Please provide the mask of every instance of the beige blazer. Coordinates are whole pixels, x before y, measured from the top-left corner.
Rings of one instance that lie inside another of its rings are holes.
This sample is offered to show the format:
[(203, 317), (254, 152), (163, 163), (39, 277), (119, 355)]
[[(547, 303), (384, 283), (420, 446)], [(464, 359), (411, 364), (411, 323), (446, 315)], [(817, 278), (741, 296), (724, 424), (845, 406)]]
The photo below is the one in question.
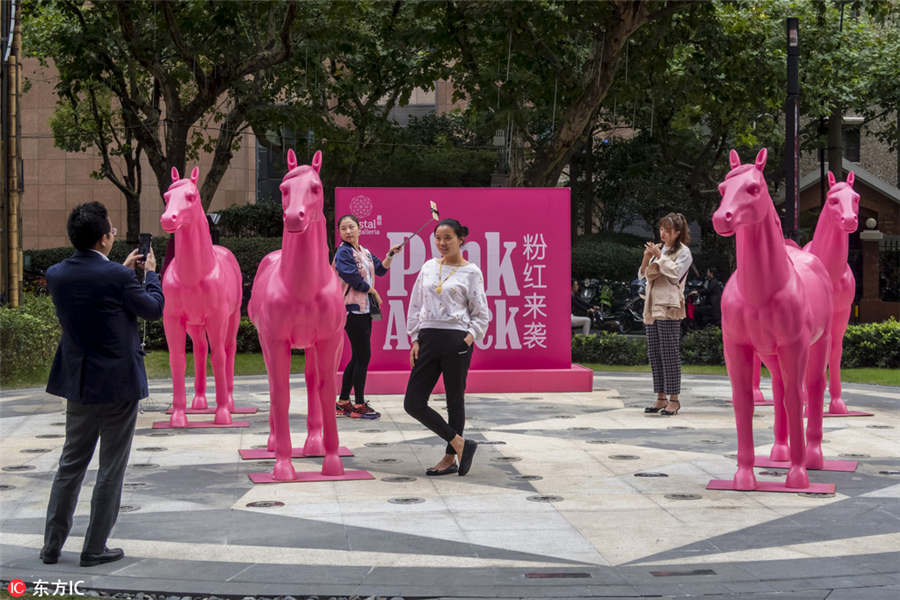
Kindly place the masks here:
[(680, 320), (686, 317), (684, 302), (684, 291), (687, 271), (681, 275), (674, 259), (681, 253), (689, 250), (683, 245), (675, 253), (652, 259), (644, 271), (647, 281), (643, 317), (644, 324), (653, 324), (657, 319), (672, 320)]

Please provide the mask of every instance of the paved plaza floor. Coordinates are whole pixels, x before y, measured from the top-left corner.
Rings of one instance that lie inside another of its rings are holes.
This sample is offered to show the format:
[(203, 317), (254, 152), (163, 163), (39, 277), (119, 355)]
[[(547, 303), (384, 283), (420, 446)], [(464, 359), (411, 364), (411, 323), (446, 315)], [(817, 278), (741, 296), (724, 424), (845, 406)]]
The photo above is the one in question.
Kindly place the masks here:
[[(237, 450), (266, 444), (268, 396), (265, 377), (236, 378), (235, 404), (259, 407), (245, 429), (152, 430), (171, 400), (171, 384), (154, 380), (139, 419), (126, 478), (122, 510), (109, 545), (125, 548), (125, 560), (91, 568), (77, 566), (97, 463), (92, 463), (78, 506), (73, 530), (58, 565), (43, 565), (38, 557), (49, 490), (63, 440), (63, 402), (36, 389), (0, 392), (0, 431), (4, 447), (0, 477), (0, 580), (83, 581), (86, 589), (188, 596), (400, 597), (409, 598), (751, 598), (861, 600), (900, 599), (900, 388), (849, 384), (844, 389), (849, 407), (873, 412), (875, 416), (825, 419), (825, 457), (859, 460), (856, 472), (811, 472), (811, 481), (836, 484), (834, 496), (705, 490), (709, 479), (731, 479), (735, 469), (736, 437), (726, 377), (685, 376), (681, 412), (675, 417), (645, 415), (641, 409), (652, 401), (649, 374), (604, 373), (596, 375), (593, 392), (546, 394), (469, 394), (467, 436), (481, 442), (469, 476), (426, 477), (424, 471), (442, 455), (443, 443), (404, 413), (401, 396), (374, 396), (369, 400), (384, 416), (376, 421), (339, 418), (340, 441), (355, 454), (343, 460), (346, 468), (369, 470), (375, 480), (253, 485), (247, 474), (271, 469), (272, 461), (241, 461)], [(305, 440), (305, 390), (302, 377), (293, 377), (292, 429), (295, 447)], [(772, 441), (772, 407), (757, 407), (754, 419), (757, 452), (766, 454)], [(320, 459), (294, 459), (297, 471), (318, 471)], [(785, 471), (757, 469), (759, 480), (783, 480)]]

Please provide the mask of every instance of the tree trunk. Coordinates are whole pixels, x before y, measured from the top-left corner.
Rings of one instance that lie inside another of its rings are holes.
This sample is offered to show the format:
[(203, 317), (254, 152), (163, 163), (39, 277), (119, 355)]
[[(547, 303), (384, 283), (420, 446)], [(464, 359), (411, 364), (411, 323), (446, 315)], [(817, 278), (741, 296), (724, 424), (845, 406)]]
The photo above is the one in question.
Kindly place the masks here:
[(827, 148), (829, 169), (838, 181), (843, 181), (844, 177), (843, 175), (842, 162), (843, 155), (842, 150), (842, 113), (840, 109), (834, 109), (829, 117), (828, 124), (828, 150)]
[(587, 235), (593, 233), (593, 211), (594, 207), (593, 188), (593, 157), (592, 153), (593, 149), (593, 134), (592, 129), (589, 129), (581, 151), (583, 159), (584, 173), (584, 184), (582, 189), (583, 207), (584, 234)]
[(140, 218), (141, 206), (140, 191), (139, 189), (131, 193), (126, 193), (126, 214), (127, 228), (126, 241), (130, 244), (137, 244), (139, 240), (139, 235), (141, 228), (141, 222)]

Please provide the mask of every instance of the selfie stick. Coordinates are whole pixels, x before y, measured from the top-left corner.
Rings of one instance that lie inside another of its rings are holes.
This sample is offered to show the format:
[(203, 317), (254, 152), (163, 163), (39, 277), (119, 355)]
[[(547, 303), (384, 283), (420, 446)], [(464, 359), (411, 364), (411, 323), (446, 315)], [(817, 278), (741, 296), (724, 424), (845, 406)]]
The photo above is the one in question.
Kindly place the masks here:
[[(431, 212), (431, 218), (420, 226), (414, 233), (404, 239), (404, 240), (400, 245), (398, 251), (403, 248), (410, 239), (415, 236), (427, 225), (433, 221), (440, 221), (439, 213), (437, 207), (436, 202), (432, 201), (429, 201)], [(391, 251), (388, 255), (393, 256), (396, 252)]]

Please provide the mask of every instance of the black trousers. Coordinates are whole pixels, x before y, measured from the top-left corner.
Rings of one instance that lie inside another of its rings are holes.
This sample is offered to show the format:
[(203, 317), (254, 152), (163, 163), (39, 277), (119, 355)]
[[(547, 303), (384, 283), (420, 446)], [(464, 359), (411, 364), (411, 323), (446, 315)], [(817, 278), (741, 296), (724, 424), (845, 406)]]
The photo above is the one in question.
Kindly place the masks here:
[(371, 357), (371, 341), (372, 319), (370, 314), (360, 314), (348, 313), (345, 328), (351, 344), (351, 358), (344, 370), (339, 398), (343, 400), (350, 400), (350, 390), (354, 389), (355, 403), (360, 404), (365, 402), (364, 393), (368, 367)]
[(68, 401), (66, 412), (66, 436), (59, 463), (59, 467), (52, 485), (46, 519), (44, 549), (55, 553), (61, 549), (71, 529), (78, 498), (87, 468), (92, 458), (98, 439), (100, 440), (99, 466), (91, 502), (91, 511), (82, 551), (88, 553), (102, 553), (119, 512), (123, 480), (135, 429), (138, 407), (138, 401), (125, 403), (85, 404)]
[[(404, 400), (404, 408), (406, 412), (447, 442), (446, 454), (456, 454), (449, 442), (457, 435), (462, 435), (465, 423), (464, 395), (467, 375), (474, 346), (467, 345), (465, 341), (466, 332), (457, 330), (431, 329), (424, 329), (419, 332), (419, 355), (410, 374)], [(443, 375), (449, 424), (438, 412), (428, 406), (429, 397), (441, 375)]]

